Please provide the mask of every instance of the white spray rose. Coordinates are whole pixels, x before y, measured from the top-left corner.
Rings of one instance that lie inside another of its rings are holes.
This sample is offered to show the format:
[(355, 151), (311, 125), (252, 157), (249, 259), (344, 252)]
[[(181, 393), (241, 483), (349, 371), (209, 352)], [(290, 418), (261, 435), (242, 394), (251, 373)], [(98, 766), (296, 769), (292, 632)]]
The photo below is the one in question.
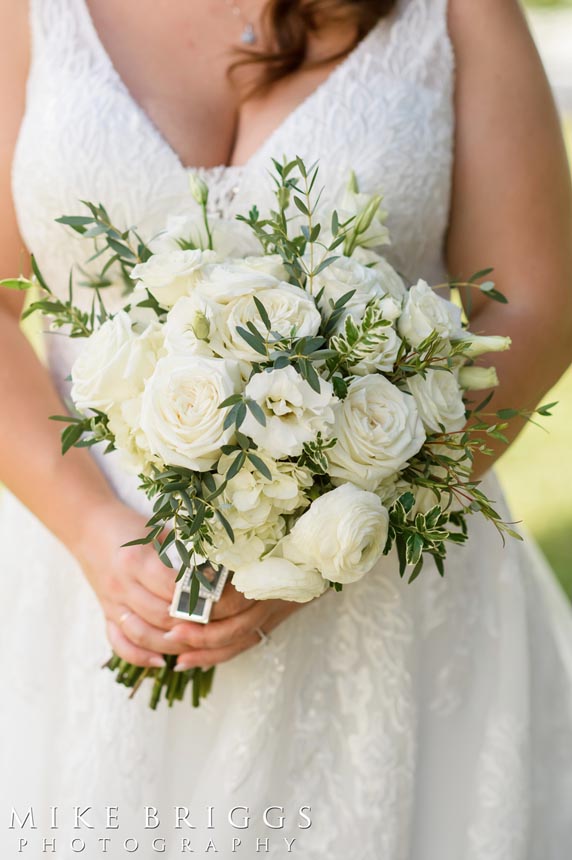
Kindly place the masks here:
[[(150, 247), (154, 254), (179, 250), (183, 247), (193, 247), (206, 250), (209, 244), (202, 211), (198, 205), (193, 210), (184, 214), (169, 216), (166, 229), (150, 242)], [(223, 257), (244, 257), (248, 255), (260, 253), (260, 244), (253, 232), (247, 225), (237, 220), (222, 219), (211, 214), (209, 220), (214, 250)]]
[(332, 384), (320, 378), (320, 392), (316, 392), (291, 365), (284, 368), (256, 373), (244, 388), (246, 397), (257, 402), (263, 410), (266, 420), (265, 426), (261, 425), (249, 411), (241, 428), (242, 432), (251, 437), (262, 450), (275, 459), (302, 454), (304, 443), (314, 440), (318, 432), (327, 433), (334, 419), (332, 406), (335, 402)]
[(402, 342), (393, 326), (387, 326), (381, 330), (385, 339), (376, 344), (375, 347), (356, 363), (351, 366), (351, 373), (360, 376), (365, 376), (376, 372), (387, 373), (392, 372)]
[(160, 359), (144, 391), (141, 410), (141, 426), (151, 450), (167, 465), (180, 466), (200, 471), (208, 470), (217, 462), (221, 447), (230, 442), (233, 435), (233, 428), (224, 429), (223, 424), (228, 410), (219, 408), (220, 403), (240, 389), (240, 376), (237, 364), (230, 361), (193, 355), (169, 355)]
[(143, 389), (146, 380), (152, 373), (162, 346), (162, 332), (158, 325), (152, 324), (139, 334), (133, 330), (132, 322), (126, 312), (122, 311), (107, 321), (84, 342), (82, 349), (71, 370), (72, 385), (71, 396), (78, 410), (95, 409), (106, 412), (120, 402), (137, 396)]
[(335, 423), (330, 435), (337, 437), (337, 442), (327, 453), (334, 483), (351, 482), (364, 489), (374, 491), (381, 482), (403, 468), (409, 459), (420, 450), (426, 438), (422, 423), (413, 397), (399, 389), (381, 375), (370, 375), (351, 381), (346, 398), (334, 407)]
[(321, 595), (328, 587), (326, 582), (317, 571), (305, 566), (295, 564), (283, 558), (273, 557), (266, 558), (240, 567), (235, 570), (232, 580), (234, 587), (248, 598), (257, 600), (278, 599), (296, 602), (307, 602)]
[(145, 262), (137, 264), (131, 272), (131, 277), (138, 282), (136, 289), (148, 289), (162, 306), (168, 308), (172, 307), (179, 298), (192, 292), (203, 267), (218, 258), (213, 251), (185, 250), (177, 249), (154, 254)]
[(410, 288), (403, 312), (398, 323), (399, 334), (414, 347), (418, 346), (424, 340), (435, 331), (444, 339), (459, 335), (462, 331), (461, 322), (461, 309), (453, 303), (441, 298), (425, 281), (421, 280)]
[(248, 321), (252, 322), (263, 334), (266, 330), (254, 301), (254, 296), (262, 303), (271, 323), (271, 330), (285, 336), (295, 333), (296, 337), (312, 336), (317, 333), (321, 324), (321, 316), (312, 297), (303, 289), (279, 281), (275, 286), (259, 290), (251, 294), (241, 296), (231, 301), (225, 306), (221, 315), (221, 336), (227, 353), (238, 359), (253, 362), (259, 360), (260, 356), (241, 336), (237, 331), (238, 327), (247, 328)]
[(418, 375), (410, 377), (407, 382), (408, 388), (415, 399), (419, 413), (425, 427), (428, 431), (437, 433), (441, 431), (441, 424), (447, 433), (460, 430), (465, 425), (465, 407), (462, 397), (462, 391), (453, 372), (447, 370), (429, 369), (424, 377)]
[(384, 293), (392, 296), (402, 305), (407, 295), (407, 290), (404, 281), (386, 259), (371, 249), (359, 247), (352, 253), (352, 259), (369, 268), (376, 273), (380, 281), (382, 289)]
[(290, 533), (281, 543), (280, 548), (285, 558), (297, 563), (305, 563), (319, 570), (326, 579), (344, 584), (357, 581), (369, 572), (382, 555), (387, 539), (389, 519), (388, 512), (377, 495), (361, 489), (350, 483), (346, 483), (314, 500), (307, 511), (297, 520)]
[(286, 529), (284, 518), (276, 515), (260, 525), (247, 528), (240, 528), (240, 519), (235, 510), (224, 505), (219, 506), (233, 529), (234, 539), (233, 542), (217, 519), (212, 521), (212, 525), (214, 544), (209, 549), (209, 557), (214, 563), (224, 565), (230, 570), (236, 571), (240, 567), (259, 561), (263, 556), (272, 551), (284, 536)]
[(242, 259), (237, 258), (233, 262), (235, 266), (247, 268), (247, 269), (271, 276), (280, 281), (288, 281), (288, 273), (284, 265), (282, 257), (278, 254), (270, 254), (265, 256), (255, 255), (251, 255), (247, 256)]

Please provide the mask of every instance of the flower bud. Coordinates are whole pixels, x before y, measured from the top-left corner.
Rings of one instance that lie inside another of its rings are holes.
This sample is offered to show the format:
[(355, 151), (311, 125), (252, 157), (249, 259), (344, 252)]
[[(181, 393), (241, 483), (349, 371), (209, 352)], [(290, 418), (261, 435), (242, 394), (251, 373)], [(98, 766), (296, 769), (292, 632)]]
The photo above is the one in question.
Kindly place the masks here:
[(189, 173), (189, 183), (191, 194), (199, 205), (204, 206), (207, 202), (209, 193), (207, 184), (205, 182), (197, 173)]
[(206, 315), (201, 311), (197, 311), (194, 316), (192, 324), (192, 330), (197, 340), (207, 341), (210, 333), (210, 323)]
[(463, 367), (459, 372), (459, 384), (462, 388), (474, 391), (496, 387), (499, 383), (497, 373), (495, 367), (479, 367), (473, 366), (471, 367)]
[(499, 336), (480, 336), (468, 333), (454, 342), (463, 344), (463, 355), (469, 358), (474, 358), (486, 353), (506, 351), (511, 348), (511, 340), (509, 337)]

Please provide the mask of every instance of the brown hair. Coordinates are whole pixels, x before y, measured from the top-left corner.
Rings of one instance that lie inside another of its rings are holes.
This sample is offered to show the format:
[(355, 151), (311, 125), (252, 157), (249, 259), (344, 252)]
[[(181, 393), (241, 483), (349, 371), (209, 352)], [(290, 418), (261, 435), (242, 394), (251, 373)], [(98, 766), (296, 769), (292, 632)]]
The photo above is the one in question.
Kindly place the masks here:
[(231, 66), (231, 73), (246, 65), (256, 65), (260, 69), (253, 85), (249, 86), (245, 95), (249, 96), (264, 91), (277, 81), (291, 74), (307, 64), (308, 36), (324, 28), (325, 23), (339, 22), (349, 26), (355, 37), (342, 50), (312, 63), (313, 66), (322, 65), (343, 58), (373, 27), (383, 17), (389, 14), (397, 4), (397, 0), (268, 0), (263, 15), (262, 25), (265, 44), (273, 46), (269, 50), (241, 49), (236, 61)]

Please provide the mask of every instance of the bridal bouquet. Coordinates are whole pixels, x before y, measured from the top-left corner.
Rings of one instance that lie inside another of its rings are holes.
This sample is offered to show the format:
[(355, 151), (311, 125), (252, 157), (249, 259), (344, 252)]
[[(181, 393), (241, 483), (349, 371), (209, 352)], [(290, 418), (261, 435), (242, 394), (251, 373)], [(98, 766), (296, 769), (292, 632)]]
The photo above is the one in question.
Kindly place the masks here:
[[(187, 611), (193, 612), (201, 589), (213, 588), (205, 567), (231, 569), (233, 586), (250, 598), (307, 601), (361, 579), (394, 548), (399, 572), (413, 582), (429, 556), (442, 576), (448, 544), (466, 541), (466, 518), (477, 513), (491, 520), (501, 532), (513, 534), (470, 475), (474, 452), (487, 450), (487, 437), (502, 438), (505, 422), (518, 412), (482, 413), (489, 399), (470, 409), (464, 393), (497, 385), (496, 370), (473, 363), (481, 354), (509, 348), (509, 338), (473, 336), (464, 325), (458, 284), (450, 284), (455, 302), (442, 297), (422, 279), (410, 287), (374, 249), (389, 242), (380, 197), (360, 194), (354, 176), (339, 207), (323, 219), (315, 190), (318, 171), (297, 158), (288, 163), (274, 162), (275, 208), (263, 217), (256, 207), (232, 223), (210, 214), (208, 186), (194, 175), (190, 215), (170, 218), (163, 233), (146, 243), (135, 230), (117, 229), (103, 206), (87, 203), (85, 216), (63, 216), (60, 221), (94, 243), (103, 268), (89, 282), (94, 298), (88, 311), (75, 306), (71, 279), (67, 301), (53, 294), (33, 259), (34, 276), (4, 283), (23, 290), (35, 284), (42, 294), (26, 311), (46, 313), (54, 326), (86, 341), (71, 370), (73, 410), (62, 436), (63, 449), (103, 443), (120, 454), (154, 504), (148, 532), (138, 543), (154, 543), (161, 559), (189, 581)], [(152, 707), (164, 692), (170, 705), (191, 685), (194, 704), (210, 689), (213, 669), (174, 673), (175, 658), (168, 655), (165, 669), (142, 669), (113, 656), (108, 664), (121, 682), (136, 689), (147, 675), (153, 678)], [(111, 314), (101, 297), (119, 275), (126, 288), (123, 306)], [(469, 283), (494, 300), (505, 301), (488, 277), (490, 270), (477, 273)]]

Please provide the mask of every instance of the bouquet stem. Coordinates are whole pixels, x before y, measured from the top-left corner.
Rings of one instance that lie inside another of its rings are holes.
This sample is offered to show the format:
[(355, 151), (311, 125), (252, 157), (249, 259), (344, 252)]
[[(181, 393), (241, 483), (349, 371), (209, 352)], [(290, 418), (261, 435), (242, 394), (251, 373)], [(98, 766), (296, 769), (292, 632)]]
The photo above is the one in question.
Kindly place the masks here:
[(214, 675), (214, 667), (205, 670), (198, 667), (181, 672), (174, 671), (177, 659), (175, 655), (163, 655), (167, 665), (161, 668), (142, 667), (133, 665), (114, 654), (103, 666), (114, 672), (116, 682), (123, 685), (131, 690), (130, 699), (134, 696), (147, 677), (153, 680), (149, 704), (151, 709), (156, 709), (163, 695), (168, 702), (168, 706), (172, 707), (175, 701), (181, 701), (184, 697), (187, 686), (191, 685), (191, 702), (194, 707), (198, 707), (202, 699), (208, 695), (211, 689)]

